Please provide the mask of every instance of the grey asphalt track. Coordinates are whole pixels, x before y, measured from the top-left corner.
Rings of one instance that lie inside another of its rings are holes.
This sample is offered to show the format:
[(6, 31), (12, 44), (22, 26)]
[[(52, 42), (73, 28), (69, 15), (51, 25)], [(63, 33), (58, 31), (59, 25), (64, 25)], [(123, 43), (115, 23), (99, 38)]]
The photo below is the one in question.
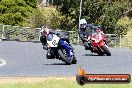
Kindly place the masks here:
[[(42, 49), (41, 43), (22, 42), (21, 42), (4, 41), (0, 42), (0, 58), (1, 58), (7, 62), (6, 65), (1, 66), (0, 69), (0, 76), (72, 76), (76, 75), (77, 71), (77, 67), (81, 65), (85, 69), (87, 73), (99, 74), (101, 73), (105, 74), (110, 73), (114, 74), (118, 73), (123, 74), (121, 73), (131, 74), (132, 72), (132, 50), (130, 49), (111, 48), (110, 49), (112, 56), (98, 56), (97, 54), (93, 54), (89, 51), (85, 51), (83, 46), (75, 45), (74, 46), (76, 55), (78, 62), (77, 64), (70, 65), (66, 65), (61, 61), (57, 59), (55, 59), (47, 60), (45, 56), (46, 53), (47, 52)], [(2, 63), (1, 61), (0, 64)]]

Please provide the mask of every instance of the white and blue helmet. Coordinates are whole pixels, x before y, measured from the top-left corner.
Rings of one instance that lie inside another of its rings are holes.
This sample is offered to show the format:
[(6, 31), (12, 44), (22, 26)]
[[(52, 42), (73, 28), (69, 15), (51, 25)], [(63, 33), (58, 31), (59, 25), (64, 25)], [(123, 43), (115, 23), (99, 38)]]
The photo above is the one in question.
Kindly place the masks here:
[(85, 19), (81, 19), (79, 22), (80, 24), (80, 28), (86, 28), (87, 22)]

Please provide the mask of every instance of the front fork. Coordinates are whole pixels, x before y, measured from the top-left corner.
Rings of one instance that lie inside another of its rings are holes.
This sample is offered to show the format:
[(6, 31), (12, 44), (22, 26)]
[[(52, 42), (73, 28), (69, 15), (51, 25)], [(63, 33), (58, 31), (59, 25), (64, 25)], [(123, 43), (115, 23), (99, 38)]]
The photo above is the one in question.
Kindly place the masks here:
[(71, 51), (69, 47), (70, 46), (64, 45), (63, 46), (64, 49), (65, 47), (68, 58), (69, 57), (71, 57), (70, 53)]
[(71, 52), (71, 48), (70, 47), (67, 43), (68, 42), (61, 41), (61, 46), (66, 50), (67, 56), (69, 59), (71, 57), (71, 53), (69, 52)]

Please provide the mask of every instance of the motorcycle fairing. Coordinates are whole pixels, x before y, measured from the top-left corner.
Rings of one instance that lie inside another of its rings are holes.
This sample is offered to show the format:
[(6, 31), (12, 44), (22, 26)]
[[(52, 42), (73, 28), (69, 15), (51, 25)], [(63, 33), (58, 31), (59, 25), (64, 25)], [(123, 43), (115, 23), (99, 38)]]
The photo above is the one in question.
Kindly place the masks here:
[(57, 47), (60, 39), (57, 35), (53, 35), (53, 39), (51, 40), (47, 40), (48, 46), (51, 47)]
[(62, 39), (60, 39), (60, 45), (66, 50), (68, 57), (71, 57), (70, 53), (71, 51), (70, 47), (68, 43)]

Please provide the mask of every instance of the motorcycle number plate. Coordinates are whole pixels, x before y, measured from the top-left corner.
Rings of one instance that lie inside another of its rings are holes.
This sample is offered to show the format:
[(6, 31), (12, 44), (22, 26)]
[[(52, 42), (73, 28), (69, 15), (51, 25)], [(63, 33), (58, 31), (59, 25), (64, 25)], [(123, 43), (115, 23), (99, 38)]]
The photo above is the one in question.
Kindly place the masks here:
[(56, 40), (53, 40), (52, 43), (54, 46), (57, 45), (57, 44)]
[(47, 41), (48, 45), (51, 47), (57, 47), (58, 45), (58, 41), (59, 43), (60, 38), (56, 36), (54, 36), (52, 40), (53, 41)]

